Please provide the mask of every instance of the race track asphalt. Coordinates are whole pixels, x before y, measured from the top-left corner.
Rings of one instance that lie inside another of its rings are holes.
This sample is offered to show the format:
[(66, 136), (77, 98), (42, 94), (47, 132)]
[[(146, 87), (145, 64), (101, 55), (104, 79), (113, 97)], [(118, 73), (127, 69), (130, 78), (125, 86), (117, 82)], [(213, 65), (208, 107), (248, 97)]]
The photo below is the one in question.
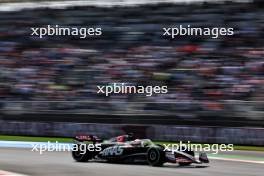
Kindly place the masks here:
[[(24, 174), (32, 176), (108, 176), (263, 176), (264, 172), (264, 164), (247, 163), (231, 161), (211, 160), (209, 164), (204, 166), (200, 165), (196, 166), (180, 167), (178, 165), (168, 164), (164, 165), (164, 167), (153, 167), (146, 165), (138, 165), (116, 164), (92, 162), (84, 163), (78, 163), (72, 160), (70, 152), (47, 152), (41, 155), (37, 152), (33, 152), (28, 149), (20, 149), (0, 148), (0, 170), (2, 170)], [(241, 152), (247, 155), (254, 155), (264, 157), (263, 152)]]

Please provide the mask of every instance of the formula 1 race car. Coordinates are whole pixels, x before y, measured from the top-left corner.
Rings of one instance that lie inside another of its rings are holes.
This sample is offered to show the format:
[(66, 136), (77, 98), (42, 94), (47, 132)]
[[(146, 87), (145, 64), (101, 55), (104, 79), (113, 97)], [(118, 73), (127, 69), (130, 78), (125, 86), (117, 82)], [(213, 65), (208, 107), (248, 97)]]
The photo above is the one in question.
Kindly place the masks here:
[(72, 151), (72, 157), (78, 162), (86, 162), (90, 160), (105, 161), (115, 163), (147, 163), (152, 166), (162, 166), (165, 162), (172, 163), (177, 163), (181, 166), (187, 166), (193, 163), (198, 164), (209, 163), (206, 153), (200, 153), (199, 159), (195, 159), (195, 153), (192, 151), (178, 151), (165, 149), (164, 145), (155, 144), (149, 139), (134, 139), (133, 135), (129, 134), (127, 135), (123, 135), (106, 140), (102, 140), (97, 137), (92, 135), (86, 136), (84, 135), (80, 136), (76, 136), (74, 140), (75, 147)]

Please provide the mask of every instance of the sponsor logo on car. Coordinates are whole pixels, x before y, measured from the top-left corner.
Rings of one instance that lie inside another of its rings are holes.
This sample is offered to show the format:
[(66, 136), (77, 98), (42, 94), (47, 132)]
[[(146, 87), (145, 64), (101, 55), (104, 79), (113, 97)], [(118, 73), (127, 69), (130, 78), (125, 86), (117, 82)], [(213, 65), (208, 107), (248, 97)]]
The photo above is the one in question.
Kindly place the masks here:
[(122, 155), (123, 151), (123, 149), (122, 148), (118, 146), (113, 146), (115, 147), (109, 147), (103, 150), (102, 152), (102, 156), (113, 156), (116, 155), (114, 156), (121, 155)]

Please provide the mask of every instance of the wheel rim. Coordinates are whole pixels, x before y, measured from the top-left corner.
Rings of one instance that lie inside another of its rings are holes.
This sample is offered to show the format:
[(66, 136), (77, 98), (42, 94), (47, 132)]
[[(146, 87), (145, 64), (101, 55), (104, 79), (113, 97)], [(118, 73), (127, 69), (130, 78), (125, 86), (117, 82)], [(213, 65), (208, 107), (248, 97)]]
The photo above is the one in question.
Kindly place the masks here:
[(151, 151), (149, 157), (150, 157), (150, 161), (151, 159), (152, 161), (156, 159), (157, 155), (155, 151)]

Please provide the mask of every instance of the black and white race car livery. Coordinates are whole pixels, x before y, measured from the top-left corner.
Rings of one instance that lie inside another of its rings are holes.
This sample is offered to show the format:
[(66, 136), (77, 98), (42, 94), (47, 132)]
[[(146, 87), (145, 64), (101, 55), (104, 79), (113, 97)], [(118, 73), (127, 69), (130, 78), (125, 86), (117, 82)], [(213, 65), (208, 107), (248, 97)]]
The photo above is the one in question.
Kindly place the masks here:
[[(206, 153), (200, 153), (198, 159), (196, 159), (194, 151), (185, 151), (165, 150), (165, 147), (161, 145), (153, 143), (150, 139), (134, 139), (132, 135), (124, 135), (112, 138), (108, 140), (101, 140), (95, 136), (89, 135), (91, 136), (76, 136), (74, 140), (74, 144), (80, 147), (72, 151), (72, 155), (74, 159), (78, 162), (86, 162), (90, 160), (98, 160), (116, 163), (147, 163), (152, 166), (162, 166), (165, 162), (172, 163), (177, 163), (181, 166), (186, 166), (194, 163), (196, 164), (209, 163)], [(89, 147), (83, 147), (86, 149), (84, 153), (80, 148), (84, 146), (91, 145), (91, 141), (96, 146), (96, 150), (88, 150)]]

